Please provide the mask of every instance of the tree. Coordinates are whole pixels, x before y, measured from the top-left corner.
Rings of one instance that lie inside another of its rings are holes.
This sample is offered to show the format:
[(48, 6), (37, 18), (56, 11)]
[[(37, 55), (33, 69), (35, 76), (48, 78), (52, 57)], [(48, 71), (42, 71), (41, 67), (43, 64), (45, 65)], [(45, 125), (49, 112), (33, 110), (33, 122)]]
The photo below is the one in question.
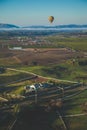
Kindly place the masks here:
[(35, 67), (37, 65), (37, 61), (33, 61), (32, 63)]
[(4, 67), (0, 67), (0, 73), (4, 73), (6, 69)]

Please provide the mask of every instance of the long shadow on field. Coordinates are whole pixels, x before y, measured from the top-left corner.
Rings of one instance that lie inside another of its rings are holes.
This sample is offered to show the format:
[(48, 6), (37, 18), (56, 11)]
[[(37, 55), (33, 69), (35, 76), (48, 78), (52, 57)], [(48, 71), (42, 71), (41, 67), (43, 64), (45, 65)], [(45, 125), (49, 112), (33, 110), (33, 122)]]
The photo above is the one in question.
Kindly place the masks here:
[(29, 109), (29, 108), (22, 111), (21, 114), (20, 114), (18, 119), (17, 122), (12, 130), (52, 130), (51, 126), (51, 122), (49, 121), (50, 119), (49, 120), (50, 114), (49, 112), (45, 112), (44, 108), (40, 107), (37, 107), (33, 109)]
[(10, 92), (15, 90), (19, 88), (21, 86), (6, 86), (8, 87), (4, 87), (0, 88), (0, 94), (1, 94), (5, 92)]

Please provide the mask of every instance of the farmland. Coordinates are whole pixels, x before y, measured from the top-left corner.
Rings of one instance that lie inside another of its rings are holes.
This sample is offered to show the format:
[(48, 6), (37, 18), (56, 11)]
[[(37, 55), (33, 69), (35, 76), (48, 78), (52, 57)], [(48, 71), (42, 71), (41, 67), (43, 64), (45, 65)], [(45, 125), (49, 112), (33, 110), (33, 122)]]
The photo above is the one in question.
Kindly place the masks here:
[(54, 65), (50, 65), (49, 67), (49, 65), (45, 67), (46, 66), (40, 66), (26, 67), (21, 67), (20, 69), (26, 70), (27, 71), (32, 72), (36, 74), (42, 75), (48, 77), (52, 77), (60, 79), (68, 80), (79, 81), (83, 81), (81, 82), (86, 81), (87, 81), (87, 75), (86, 70), (87, 72), (86, 66), (80, 66), (77, 61), (73, 66), (72, 60), (69, 60), (64, 63)]
[[(87, 126), (86, 124), (87, 120), (87, 62), (87, 31), (71, 31), (67, 32), (47, 31), (29, 31), (20, 32), (14, 31), (10, 32), (0, 32), (0, 69), (4, 68), (6, 70), (0, 73), (0, 126), (0, 130), (17, 130), (22, 129), (20, 130), (28, 129), (35, 130), (33, 129), (48, 130), (63, 130), (67, 128), (67, 130), (86, 130)], [(52, 86), (48, 88), (37, 90), (37, 93), (34, 92), (27, 94), (25, 92), (23, 87), (27, 85), (37, 84), (39, 83), (50, 83)], [(56, 101), (58, 104), (61, 98), (62, 103), (61, 107), (57, 106), (56, 108), (54, 105)], [(7, 99), (9, 101), (4, 103)], [(65, 122), (65, 127), (64, 125)]]

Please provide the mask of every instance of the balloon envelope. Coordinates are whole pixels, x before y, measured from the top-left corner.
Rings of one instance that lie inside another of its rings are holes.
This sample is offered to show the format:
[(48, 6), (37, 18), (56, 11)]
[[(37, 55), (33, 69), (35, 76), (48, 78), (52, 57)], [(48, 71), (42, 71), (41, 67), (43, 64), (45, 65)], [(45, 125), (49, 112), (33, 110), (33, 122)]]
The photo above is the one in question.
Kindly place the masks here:
[(54, 17), (53, 16), (49, 16), (48, 20), (52, 23), (54, 21)]

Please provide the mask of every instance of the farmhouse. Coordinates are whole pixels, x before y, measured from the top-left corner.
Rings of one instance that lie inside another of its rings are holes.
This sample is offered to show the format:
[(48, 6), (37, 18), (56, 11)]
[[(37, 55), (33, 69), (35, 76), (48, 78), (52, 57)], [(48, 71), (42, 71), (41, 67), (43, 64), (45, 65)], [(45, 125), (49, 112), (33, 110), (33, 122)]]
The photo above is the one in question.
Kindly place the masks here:
[(24, 89), (26, 92), (26, 93), (31, 92), (32, 92), (41, 88), (43, 88), (44, 89), (49, 87), (53, 84), (45, 83), (37, 83), (39, 84), (29, 85), (25, 86)]
[(36, 89), (34, 85), (28, 85), (24, 87), (24, 89), (26, 92), (26, 93), (35, 91)]

